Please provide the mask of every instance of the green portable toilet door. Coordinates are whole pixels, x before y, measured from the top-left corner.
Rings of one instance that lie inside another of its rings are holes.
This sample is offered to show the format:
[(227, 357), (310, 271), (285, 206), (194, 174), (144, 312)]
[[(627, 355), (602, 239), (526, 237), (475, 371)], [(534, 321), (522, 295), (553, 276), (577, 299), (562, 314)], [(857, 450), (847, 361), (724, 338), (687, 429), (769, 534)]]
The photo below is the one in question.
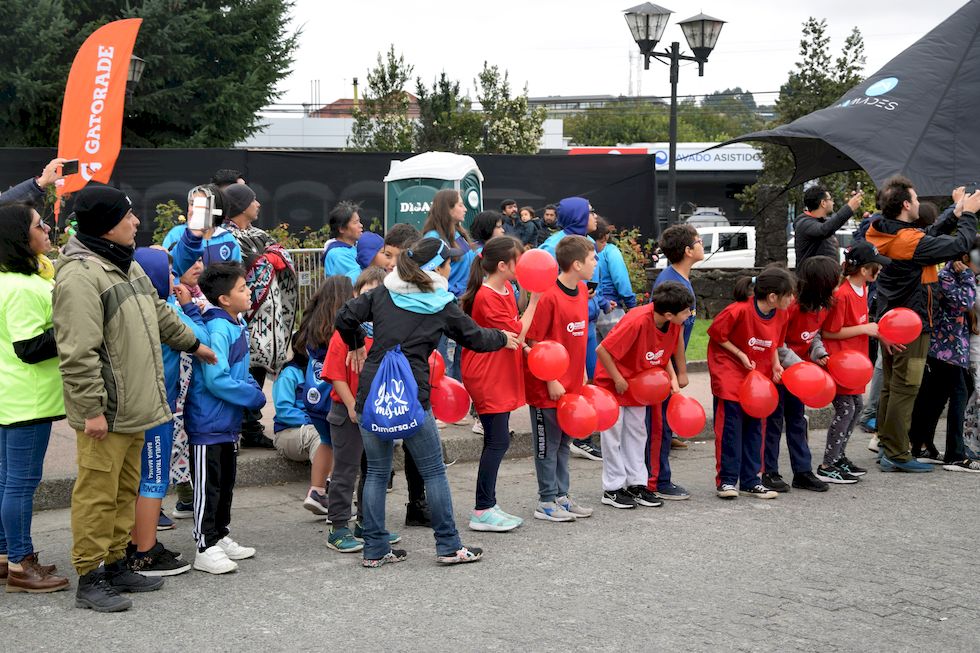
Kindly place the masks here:
[(459, 184), (459, 191), (466, 209), (466, 216), (464, 223), (467, 227), (471, 224), (474, 217), (483, 210), (482, 184), (476, 172), (470, 172), (463, 177)]
[[(421, 231), (424, 222), (430, 210), (432, 201), (438, 189), (428, 185), (424, 185), (421, 180), (416, 180), (413, 185), (402, 189), (394, 196), (394, 220), (389, 219), (389, 225), (396, 223), (409, 223)], [(389, 186), (396, 186), (400, 182), (390, 182)], [(431, 183), (437, 180), (425, 180)]]

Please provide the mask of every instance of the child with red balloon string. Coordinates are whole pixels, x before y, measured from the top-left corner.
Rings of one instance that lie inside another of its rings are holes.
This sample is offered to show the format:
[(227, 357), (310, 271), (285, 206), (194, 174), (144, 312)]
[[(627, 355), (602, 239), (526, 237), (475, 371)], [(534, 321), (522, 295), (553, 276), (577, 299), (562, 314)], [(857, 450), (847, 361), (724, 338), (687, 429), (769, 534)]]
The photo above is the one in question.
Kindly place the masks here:
[(721, 311), (708, 329), (708, 366), (714, 405), (714, 423), (716, 454), (716, 494), (723, 499), (736, 499), (740, 494), (762, 499), (774, 499), (779, 495), (762, 484), (759, 476), (763, 444), (762, 420), (774, 411), (778, 403), (778, 395), (774, 383), (780, 380), (783, 371), (778, 359), (778, 349), (787, 317), (786, 310), (794, 300), (795, 280), (787, 270), (779, 267), (767, 267), (756, 278), (741, 277), (734, 286), (734, 302)]
[(892, 260), (879, 254), (876, 248), (865, 240), (856, 243), (846, 251), (843, 267), (843, 280), (835, 292), (833, 305), (823, 328), (821, 335), (828, 356), (827, 365), (837, 384), (837, 392), (833, 401), (834, 415), (828, 429), (823, 461), (818, 467), (816, 474), (824, 482), (838, 484), (854, 484), (868, 471), (856, 465), (845, 456), (846, 445), (863, 409), (863, 395), (873, 373), (873, 367), (868, 358), (869, 338), (878, 336), (878, 323), (870, 322), (867, 305), (867, 284), (875, 280), (883, 266), (889, 264)]
[[(596, 385), (614, 393), (619, 405), (619, 416), (615, 424), (602, 431), (603, 457), (602, 485), (603, 491), (602, 503), (620, 509), (630, 509), (638, 505), (652, 507), (663, 506), (663, 501), (648, 486), (649, 473), (646, 463), (647, 428), (646, 423), (646, 403), (630, 391), (630, 379), (645, 370), (666, 368), (672, 392), (677, 393), (682, 386), (671, 362), (672, 354), (682, 346), (683, 326), (690, 314), (690, 307), (694, 299), (691, 293), (678, 282), (668, 282), (653, 288), (652, 303), (632, 310), (607, 334), (597, 349), (599, 364), (596, 373)], [(652, 407), (658, 417), (661, 412), (659, 402)], [(669, 481), (669, 468), (665, 475)]]
[[(539, 502), (534, 513), (534, 518), (549, 521), (568, 522), (591, 516), (593, 510), (581, 506), (570, 497), (569, 450), (571, 440), (568, 430), (575, 428), (573, 423), (562, 424), (558, 403), (565, 394), (579, 393), (586, 381), (585, 367), (588, 332), (588, 291), (585, 281), (592, 278), (596, 265), (596, 253), (593, 243), (583, 236), (569, 235), (560, 240), (554, 250), (560, 272), (556, 281), (549, 284), (542, 294), (526, 337), (528, 342), (553, 341), (563, 346), (569, 358), (567, 369), (557, 379), (544, 381), (536, 377), (528, 370), (525, 376), (525, 391), (530, 413), (535, 450), (535, 469), (538, 482)], [(519, 277), (522, 287), (531, 289), (530, 285)], [(527, 257), (541, 250), (532, 250), (523, 255)], [(549, 255), (542, 251), (534, 257)]]
[[(503, 511), (497, 503), (495, 491), (498, 471), (510, 443), (509, 419), (511, 411), (525, 405), (522, 351), (504, 349), (487, 353), (479, 353), (463, 348), (461, 369), (463, 383), (470, 395), (483, 429), (484, 442), (477, 474), (475, 503), (468, 526), (474, 531), (505, 532), (519, 527), (523, 522), (521, 518)], [(518, 318), (512, 282), (515, 278), (518, 260), (524, 250), (519, 240), (510, 236), (496, 236), (487, 241), (473, 262), (467, 287), (460, 301), (461, 308), (481, 327), (494, 328), (517, 333), (522, 342), (534, 316), (540, 295), (532, 292), (525, 314)]]
[[(794, 355), (796, 365), (786, 360), (780, 360), (786, 370), (778, 387), (779, 403), (775, 411), (766, 419), (762, 482), (767, 487), (777, 492), (789, 492), (790, 486), (779, 473), (778, 463), (781, 437), (785, 423), (786, 442), (793, 475), (791, 487), (819, 492), (827, 491), (829, 486), (814, 475), (808, 440), (808, 423), (805, 417), (805, 405), (817, 405), (827, 374), (813, 366), (826, 358), (822, 345), (813, 363), (803, 365), (814, 369), (793, 368), (812, 357), (815, 342), (819, 344), (819, 334), (828, 316), (834, 293), (840, 281), (840, 265), (836, 259), (826, 256), (815, 256), (805, 259), (797, 271), (797, 298), (787, 310), (784, 344)], [(795, 375), (800, 377), (800, 388), (793, 383)]]

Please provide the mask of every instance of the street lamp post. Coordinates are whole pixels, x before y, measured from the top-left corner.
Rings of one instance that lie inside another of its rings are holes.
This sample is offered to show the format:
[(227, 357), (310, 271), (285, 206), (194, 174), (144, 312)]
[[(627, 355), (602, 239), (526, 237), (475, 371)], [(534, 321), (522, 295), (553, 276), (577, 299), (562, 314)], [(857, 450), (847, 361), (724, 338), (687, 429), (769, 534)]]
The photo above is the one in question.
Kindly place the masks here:
[[(699, 76), (703, 76), (705, 63), (715, 46), (722, 27), (725, 21), (701, 13), (678, 23), (694, 56), (681, 54), (679, 42), (671, 42), (669, 50), (658, 52), (654, 49), (660, 41), (672, 11), (648, 2), (625, 10), (624, 14), (633, 37), (644, 57), (644, 69), (648, 70), (651, 57), (669, 65), (671, 90), (669, 134), (668, 187), (668, 227), (677, 222), (676, 182), (677, 112), (677, 88), (680, 61), (693, 61), (698, 64)], [(655, 229), (659, 234), (659, 217)]]
[(145, 66), (145, 61), (136, 55), (131, 55), (130, 63), (128, 70), (126, 88), (126, 100), (132, 100), (133, 90), (136, 84), (138, 84), (142, 76)]

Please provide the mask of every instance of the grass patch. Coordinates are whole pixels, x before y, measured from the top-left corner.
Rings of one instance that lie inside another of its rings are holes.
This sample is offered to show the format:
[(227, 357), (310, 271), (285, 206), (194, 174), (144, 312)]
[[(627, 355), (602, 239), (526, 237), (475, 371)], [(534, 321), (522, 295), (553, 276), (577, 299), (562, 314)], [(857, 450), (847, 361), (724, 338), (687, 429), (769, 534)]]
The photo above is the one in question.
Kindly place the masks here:
[(705, 319), (696, 319), (686, 351), (686, 357), (688, 361), (706, 360), (707, 356), (708, 337), (707, 330), (713, 321)]

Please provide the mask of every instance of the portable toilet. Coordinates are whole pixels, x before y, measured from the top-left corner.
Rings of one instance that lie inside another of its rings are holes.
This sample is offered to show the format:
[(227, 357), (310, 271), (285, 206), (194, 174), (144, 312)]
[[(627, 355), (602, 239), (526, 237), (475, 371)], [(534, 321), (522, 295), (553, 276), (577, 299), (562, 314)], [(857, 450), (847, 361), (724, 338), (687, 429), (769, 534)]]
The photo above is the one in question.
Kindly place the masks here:
[(464, 224), (468, 225), (476, 214), (482, 211), (483, 203), (482, 174), (473, 157), (443, 152), (427, 152), (402, 161), (392, 161), (389, 172), (384, 178), (385, 188), (385, 230), (397, 223), (409, 223), (421, 231), (436, 192), (443, 189), (453, 189), (458, 190), (467, 209)]

